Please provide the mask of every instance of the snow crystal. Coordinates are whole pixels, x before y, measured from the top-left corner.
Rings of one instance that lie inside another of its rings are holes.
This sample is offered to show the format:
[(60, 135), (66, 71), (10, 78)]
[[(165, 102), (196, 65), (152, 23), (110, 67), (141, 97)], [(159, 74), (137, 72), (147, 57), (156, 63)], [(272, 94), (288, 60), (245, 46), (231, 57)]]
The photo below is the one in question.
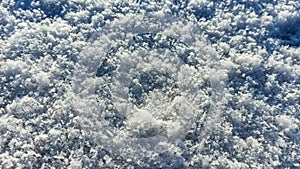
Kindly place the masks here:
[(300, 49), (300, 19), (299, 12), (300, 2), (293, 0), (260, 1), (256, 0), (235, 0), (229, 1), (193, 0), (125, 1), (121, 0), (109, 1), (57, 0), (21, 1), (1, 0), (0, 5), (0, 159), (0, 168), (299, 168), (300, 141), (299, 136), (300, 88)]

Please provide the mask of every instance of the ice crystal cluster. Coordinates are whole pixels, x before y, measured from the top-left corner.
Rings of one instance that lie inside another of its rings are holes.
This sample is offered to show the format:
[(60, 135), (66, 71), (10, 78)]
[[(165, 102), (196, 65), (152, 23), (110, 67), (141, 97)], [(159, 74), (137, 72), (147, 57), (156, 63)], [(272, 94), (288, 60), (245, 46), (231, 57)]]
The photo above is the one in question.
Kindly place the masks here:
[(68, 168), (72, 169), (113, 168), (161, 168), (165, 169), (212, 168), (300, 168), (300, 2), (295, 0), (100, 0), (1, 0), (0, 6), (0, 168), (10, 169), (19, 168)]

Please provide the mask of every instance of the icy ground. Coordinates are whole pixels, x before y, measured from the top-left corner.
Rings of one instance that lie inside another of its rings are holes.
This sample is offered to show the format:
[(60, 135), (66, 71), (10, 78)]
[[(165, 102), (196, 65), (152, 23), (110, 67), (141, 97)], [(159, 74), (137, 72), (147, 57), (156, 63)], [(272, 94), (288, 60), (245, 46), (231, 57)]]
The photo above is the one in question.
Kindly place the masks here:
[(36, 169), (61, 168), (81, 169), (106, 168), (161, 168), (165, 169), (204, 168), (245, 168), (300, 168), (300, 1), (295, 0), (111, 0), (25, 0), (1, 0), (0, 6), (0, 168), (32, 168)]

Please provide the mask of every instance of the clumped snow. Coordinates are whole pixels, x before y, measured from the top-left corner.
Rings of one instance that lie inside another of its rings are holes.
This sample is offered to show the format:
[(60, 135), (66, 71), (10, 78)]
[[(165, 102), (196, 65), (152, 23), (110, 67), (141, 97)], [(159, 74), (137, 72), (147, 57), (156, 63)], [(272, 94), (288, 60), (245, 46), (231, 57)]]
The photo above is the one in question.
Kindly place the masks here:
[(296, 0), (231, 0), (188, 0), (126, 1), (40, 0), (1, 0), (0, 6), (0, 168), (253, 168), (300, 168), (300, 48), (300, 3)]

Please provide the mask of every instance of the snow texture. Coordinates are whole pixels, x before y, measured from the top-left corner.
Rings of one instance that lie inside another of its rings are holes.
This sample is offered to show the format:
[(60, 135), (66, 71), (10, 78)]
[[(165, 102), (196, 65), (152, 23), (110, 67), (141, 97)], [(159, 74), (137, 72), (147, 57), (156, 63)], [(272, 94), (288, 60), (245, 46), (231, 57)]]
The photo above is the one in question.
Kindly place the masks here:
[(21, 168), (87, 168), (161, 168), (165, 169), (212, 168), (300, 168), (300, 2), (295, 0), (114, 0), (1, 0), (0, 6), (0, 168), (8, 169)]

